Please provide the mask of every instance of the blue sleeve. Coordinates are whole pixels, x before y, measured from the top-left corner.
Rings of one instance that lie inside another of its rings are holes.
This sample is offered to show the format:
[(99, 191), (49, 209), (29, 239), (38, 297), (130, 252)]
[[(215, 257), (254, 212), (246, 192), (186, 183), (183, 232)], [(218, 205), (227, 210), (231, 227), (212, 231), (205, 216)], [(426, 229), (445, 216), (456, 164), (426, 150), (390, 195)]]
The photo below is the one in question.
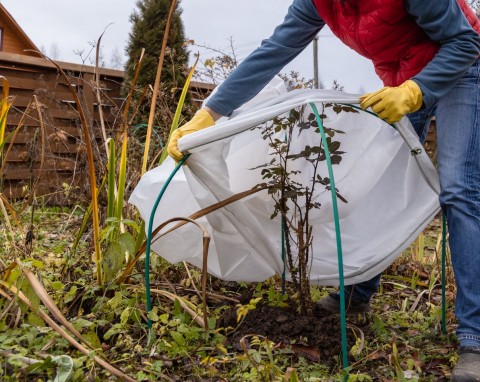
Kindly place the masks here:
[(263, 41), (260, 47), (253, 52), (235, 69), (221, 85), (213, 96), (207, 101), (207, 106), (216, 112), (224, 116), (228, 116), (236, 109), (251, 99), (287, 64), (305, 49), (324, 25), (314, 5), (312, 0), (294, 0), (282, 24), (275, 29), (273, 35), (268, 39)]
[(412, 79), (418, 84), (422, 91), (424, 103), (427, 108), (431, 106), (439, 99), (448, 93), (474, 62), (478, 59), (480, 52), (480, 36), (470, 25), (456, 0), (437, 0), (433, 1), (417, 0), (406, 0), (406, 9), (415, 19), (418, 24), (432, 40), (440, 43), (440, 50), (432, 60)]

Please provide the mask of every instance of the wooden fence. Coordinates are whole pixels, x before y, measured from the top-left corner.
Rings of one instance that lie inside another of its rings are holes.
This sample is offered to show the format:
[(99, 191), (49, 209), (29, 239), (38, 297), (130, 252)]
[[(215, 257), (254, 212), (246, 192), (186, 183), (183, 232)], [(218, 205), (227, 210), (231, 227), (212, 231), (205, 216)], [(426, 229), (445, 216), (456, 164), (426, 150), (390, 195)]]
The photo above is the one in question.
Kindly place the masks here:
[[(13, 139), (9, 152), (7, 144), (4, 150), (3, 158), (6, 162), (0, 191), (9, 198), (21, 198), (30, 192), (32, 186), (37, 182), (36, 194), (45, 196), (51, 203), (64, 203), (71, 191), (75, 190), (74, 194), (88, 192), (86, 155), (83, 132), (76, 104), (67, 82), (54, 65), (45, 59), (6, 53), (0, 53), (0, 73), (8, 80), (10, 87), (10, 94), (13, 98), (13, 106), (7, 118), (7, 134), (20, 127)], [(93, 67), (66, 63), (59, 63), (79, 97), (86, 115), (91, 136), (101, 139), (100, 112), (102, 112), (104, 124), (107, 131), (112, 129), (118, 122), (118, 111), (122, 101), (120, 91), (123, 78), (123, 71), (107, 69), (100, 69), (97, 83)], [(97, 98), (97, 89), (100, 89), (100, 104)]]
[[(8, 80), (13, 101), (13, 106), (7, 118), (7, 134), (15, 130), (20, 123), (20, 129), (13, 139), (10, 151), (5, 147), (2, 159), (7, 162), (0, 183), (0, 191), (9, 199), (22, 198), (29, 194), (36, 183), (35, 194), (44, 196), (47, 202), (58, 204), (74, 202), (77, 195), (88, 195), (87, 161), (83, 130), (75, 101), (66, 79), (60, 73), (54, 64), (45, 59), (9, 53), (0, 52), (0, 74)], [(102, 121), (108, 136), (112, 136), (112, 130), (120, 126), (120, 110), (123, 100), (121, 96), (121, 87), (124, 71), (100, 68), (97, 82), (94, 67), (67, 63), (58, 63), (67, 76), (79, 97), (83, 109), (86, 113), (90, 135), (95, 138), (97, 144), (93, 144), (98, 157), (102, 149)], [(192, 82), (190, 88), (193, 101), (199, 106), (201, 102), (213, 89), (214, 85), (197, 82)], [(97, 97), (100, 93), (100, 103)]]

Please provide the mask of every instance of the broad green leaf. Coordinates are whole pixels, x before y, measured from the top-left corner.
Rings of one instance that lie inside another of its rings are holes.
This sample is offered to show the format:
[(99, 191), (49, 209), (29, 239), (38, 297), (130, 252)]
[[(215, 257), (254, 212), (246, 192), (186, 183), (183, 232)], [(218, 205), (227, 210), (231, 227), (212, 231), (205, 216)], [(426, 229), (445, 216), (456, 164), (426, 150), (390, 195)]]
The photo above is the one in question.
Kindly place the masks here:
[(154, 322), (158, 321), (159, 319), (158, 312), (157, 314), (158, 310), (155, 306), (149, 313), (148, 311), (147, 318), (150, 320)]
[(60, 355), (62, 356), (53, 357), (52, 360), (57, 366), (57, 373), (55, 378), (53, 382), (65, 382), (69, 381), (73, 373), (73, 361), (71, 357), (66, 355)]
[(30, 301), (32, 308), (32, 310), (37, 311), (39, 308), (40, 300), (38, 296), (35, 292), (35, 291), (27, 279), (22, 278), (22, 280), (18, 287), (28, 299)]
[(180, 333), (175, 331), (171, 331), (170, 334), (171, 336), (177, 344), (181, 346), (185, 346), (185, 340), (184, 336)]
[(86, 332), (88, 333), (83, 334), (83, 336), (92, 346), (96, 351), (102, 351), (102, 348), (100, 340), (97, 334), (93, 331)]
[(50, 285), (53, 290), (58, 291), (63, 289), (65, 285), (61, 282), (59, 281), (55, 281), (50, 284)]
[(287, 382), (299, 382), (299, 378), (296, 369), (289, 367), (285, 375), (286, 378), (285, 378)]
[(125, 330), (124, 325), (120, 324), (115, 324), (105, 333), (104, 338), (105, 340), (109, 340), (111, 337)]
[(160, 315), (160, 317), (159, 317), (162, 324), (167, 324), (169, 321), (170, 315), (167, 313), (163, 313), (165, 314)]
[(22, 273), (20, 269), (16, 268), (15, 268), (10, 271), (6, 280), (4, 281), (10, 285), (13, 285)]
[(70, 289), (65, 295), (64, 302), (67, 303), (72, 301), (76, 298), (77, 294), (77, 289), (79, 288), (75, 285), (73, 285)]
[(130, 312), (131, 308), (127, 308), (123, 310), (120, 316), (120, 321), (123, 325), (124, 324), (128, 323), (128, 321), (130, 317)]
[(124, 260), (128, 251), (129, 256), (133, 256), (135, 252), (135, 241), (133, 237), (130, 233), (126, 232), (122, 234), (121, 234), (118, 239), (118, 243), (121, 245), (124, 256)]
[(43, 320), (37, 313), (31, 312), (28, 315), (28, 323), (34, 327), (43, 327), (45, 326), (45, 322)]
[(103, 272), (104, 276), (104, 282), (108, 283), (112, 281), (116, 276), (118, 272), (123, 266), (125, 259), (125, 252), (122, 245), (118, 242), (111, 242), (104, 253), (102, 261)]
[(122, 219), (122, 224), (124, 224), (126, 226), (130, 226), (136, 232), (138, 232), (140, 230), (140, 226), (134, 221), (130, 219)]
[(30, 258), (28, 258), (23, 261), (23, 265), (26, 266), (30, 266), (34, 268), (43, 269), (44, 267), (44, 263), (41, 261), (36, 259)]
[(28, 366), (26, 370), (28, 375), (29, 374), (38, 373), (44, 370), (53, 369), (54, 365), (50, 356), (48, 356), (44, 361), (40, 361), (29, 366)]
[(123, 298), (123, 296), (121, 292), (116, 292), (114, 297), (108, 301), (108, 305), (113, 309), (115, 309), (122, 304)]
[(83, 328), (91, 328), (96, 325), (95, 324), (94, 322), (81, 318), (77, 318), (73, 323), (73, 326), (78, 330), (82, 329)]

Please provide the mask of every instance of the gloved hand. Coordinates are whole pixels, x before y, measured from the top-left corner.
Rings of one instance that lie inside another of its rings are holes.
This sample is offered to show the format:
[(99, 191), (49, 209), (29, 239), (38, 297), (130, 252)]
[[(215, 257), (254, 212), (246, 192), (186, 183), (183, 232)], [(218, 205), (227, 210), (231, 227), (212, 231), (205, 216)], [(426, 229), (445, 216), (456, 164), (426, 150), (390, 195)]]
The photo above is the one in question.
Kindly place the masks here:
[(360, 96), (361, 101), (360, 105), (362, 109), (366, 109), (369, 107), (382, 119), (389, 123), (393, 123), (398, 121), (407, 114), (419, 110), (422, 105), (423, 99), (421, 90), (417, 84), (411, 80), (404, 81), (404, 83), (397, 87), (385, 87), (375, 92), (364, 94), (361, 98)]
[(183, 153), (179, 151), (178, 146), (178, 140), (182, 137), (186, 135), (203, 129), (214, 125), (215, 121), (210, 113), (204, 109), (200, 109), (191, 120), (173, 132), (168, 143), (167, 150), (169, 155), (178, 163), (183, 157)]

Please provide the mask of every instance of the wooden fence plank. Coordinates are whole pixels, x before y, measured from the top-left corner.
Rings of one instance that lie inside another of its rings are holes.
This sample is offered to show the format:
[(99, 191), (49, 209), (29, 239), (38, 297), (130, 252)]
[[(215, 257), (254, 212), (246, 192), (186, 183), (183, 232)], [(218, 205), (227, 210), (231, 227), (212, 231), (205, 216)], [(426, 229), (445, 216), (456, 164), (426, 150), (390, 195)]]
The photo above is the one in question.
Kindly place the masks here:
[[(43, 179), (55, 179), (60, 172), (57, 168), (43, 169), (35, 169), (31, 170), (27, 168), (25, 169), (17, 169), (13, 170), (7, 169), (4, 174), (4, 180), (29, 180), (33, 171), (34, 179), (41, 175)], [(69, 171), (69, 172), (71, 176), (71, 171)]]
[[(43, 162), (43, 169), (55, 169), (61, 172), (66, 172), (71, 171), (80, 170), (84, 164), (80, 162), (75, 160), (75, 158), (68, 158), (57, 157), (53, 158), (45, 158)], [(12, 163), (11, 161), (8, 165), (6, 170), (10, 171), (14, 171), (28, 169), (30, 168), (30, 164), (26, 162)], [(42, 163), (40, 162), (40, 158), (36, 158), (36, 161), (32, 163), (32, 169), (39, 169), (42, 167)]]
[[(47, 203), (50, 199), (52, 204), (62, 204), (69, 203), (65, 201), (66, 196), (63, 184), (79, 189), (78, 190), (80, 197), (73, 196), (73, 200), (85, 199), (85, 176), (77, 176), (75, 177), (70, 174), (66, 174), (56, 173), (54, 182), (41, 179), (37, 187), (36, 192), (36, 196), (45, 196)], [(7, 195), (12, 199), (25, 198), (29, 193), (29, 179), (17, 181), (15, 180), (5, 181), (5, 185), (2, 192)], [(73, 195), (75, 195), (75, 190), (73, 190)]]
[[(82, 144), (83, 137), (83, 133), (80, 128), (74, 127), (67, 127), (57, 128), (52, 125), (46, 125), (46, 137), (48, 141), (53, 139), (65, 141), (69, 141), (74, 140), (78, 144)], [(24, 144), (32, 142), (36, 135), (38, 140), (42, 139), (41, 138), (41, 131), (35, 132), (39, 127), (34, 127), (24, 128), (14, 136), (14, 144)], [(101, 132), (95, 129), (95, 139), (102, 139)], [(11, 139), (7, 139), (7, 143), (11, 141)]]

